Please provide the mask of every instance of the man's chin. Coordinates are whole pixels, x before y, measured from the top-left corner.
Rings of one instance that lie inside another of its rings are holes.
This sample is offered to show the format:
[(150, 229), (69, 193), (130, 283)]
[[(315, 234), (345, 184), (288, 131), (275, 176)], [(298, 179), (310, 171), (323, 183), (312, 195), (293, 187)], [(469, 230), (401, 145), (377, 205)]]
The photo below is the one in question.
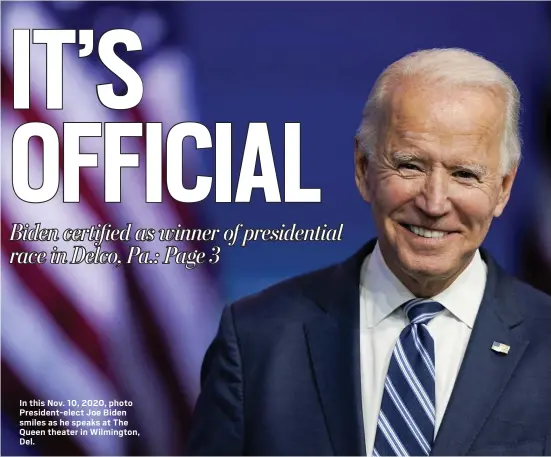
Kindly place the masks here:
[(443, 268), (431, 268), (427, 267), (421, 268), (417, 267), (403, 266), (402, 270), (411, 278), (419, 282), (423, 281), (436, 281), (445, 280), (453, 276), (453, 272), (449, 269)]
[(428, 255), (408, 253), (409, 254), (400, 259), (400, 268), (410, 277), (419, 279), (423, 278), (428, 279), (446, 279), (453, 276), (455, 270), (449, 256), (432, 255)]

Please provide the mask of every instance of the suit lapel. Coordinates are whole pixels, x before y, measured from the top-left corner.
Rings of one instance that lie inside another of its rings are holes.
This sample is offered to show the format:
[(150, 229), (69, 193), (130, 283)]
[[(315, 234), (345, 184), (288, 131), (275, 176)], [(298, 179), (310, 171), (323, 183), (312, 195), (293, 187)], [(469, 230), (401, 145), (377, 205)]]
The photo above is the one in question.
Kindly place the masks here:
[(365, 455), (365, 442), (364, 438), (361, 402), (361, 383), (360, 379), (358, 331), (349, 327), (343, 327), (329, 317), (323, 317), (305, 324), (305, 329), (316, 383), (330, 438), (336, 455)]
[(305, 290), (316, 293), (315, 300), (326, 313), (306, 323), (304, 327), (316, 385), (330, 438), (336, 455), (362, 455), (366, 454), (362, 408), (359, 333), (359, 289), (361, 265), (366, 256), (372, 251), (377, 241), (373, 240), (347, 261), (341, 264), (331, 271), (330, 276), (324, 276), (324, 288), (314, 277), (312, 284), (304, 284)]
[[(316, 301), (326, 313), (305, 324), (305, 331), (313, 372), (328, 430), (335, 454), (340, 455), (365, 455), (365, 440), (362, 410), (359, 335), (359, 279), (362, 262), (373, 250), (377, 240), (372, 240), (350, 259), (331, 270), (330, 275), (322, 276), (326, 287), (320, 287), (319, 277), (311, 276), (311, 285), (307, 280), (303, 285), (309, 296), (314, 291)], [(481, 248), (481, 254), (488, 267), (488, 275), (485, 293), (454, 388), (432, 450), (431, 455), (466, 455), (502, 394), (529, 344), (522, 334), (522, 318), (518, 310), (519, 304), (509, 288), (510, 280), (486, 251)], [(502, 354), (491, 350), (493, 341), (511, 346), (508, 354)]]
[[(528, 345), (528, 341), (518, 335), (513, 329), (520, 323), (521, 318), (516, 311), (517, 306), (507, 293), (507, 279), (487, 253), (483, 253), (488, 266), (488, 280), (485, 295), (480, 307), (457, 379), (432, 451), (432, 455), (465, 455), (476, 438), (502, 394), (511, 376), (514, 372)], [(491, 348), (494, 341), (510, 346), (509, 354), (494, 352)]]

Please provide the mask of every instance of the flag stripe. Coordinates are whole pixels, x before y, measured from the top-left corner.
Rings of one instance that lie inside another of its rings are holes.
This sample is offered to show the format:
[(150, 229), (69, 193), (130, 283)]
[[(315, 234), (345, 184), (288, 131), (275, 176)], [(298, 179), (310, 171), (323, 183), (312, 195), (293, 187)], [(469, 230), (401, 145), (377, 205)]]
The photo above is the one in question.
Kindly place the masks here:
[[(94, 193), (86, 177), (82, 173), (79, 180), (80, 194), (84, 200), (98, 216), (101, 221), (106, 221), (109, 219), (104, 209), (96, 198), (94, 198)], [(37, 122), (49, 124), (50, 121), (45, 112), (35, 107), (40, 106), (36, 99), (38, 97), (33, 97), (34, 94), (31, 90), (30, 107), (28, 110), (18, 110), (18, 112), (23, 118), (23, 123)], [(5, 103), (4, 108), (8, 107), (9, 111), (13, 109), (13, 81), (8, 71), (6, 70), (5, 65), (2, 65), (2, 80), (1, 84), (2, 90), (2, 102)], [(59, 141), (59, 160), (60, 170), (63, 171), (63, 135), (57, 130)]]
[[(65, 333), (90, 359), (101, 371), (110, 376), (109, 368), (104, 355), (99, 337), (69, 300), (44, 274), (41, 268), (36, 264), (28, 264), (12, 263), (11, 267), (28, 289), (44, 306)], [(19, 241), (10, 241), (11, 225), (1, 216), (2, 245), (4, 254), (8, 261), (12, 253), (27, 251)]]

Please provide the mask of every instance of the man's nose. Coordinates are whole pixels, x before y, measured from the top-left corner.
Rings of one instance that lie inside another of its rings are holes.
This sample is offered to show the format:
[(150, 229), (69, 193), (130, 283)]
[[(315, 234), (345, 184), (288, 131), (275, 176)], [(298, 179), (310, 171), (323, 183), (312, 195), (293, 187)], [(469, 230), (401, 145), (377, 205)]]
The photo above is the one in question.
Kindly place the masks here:
[(426, 214), (431, 217), (439, 217), (450, 211), (451, 207), (451, 203), (449, 199), (448, 188), (448, 178), (446, 172), (443, 170), (435, 170), (428, 174), (427, 174), (423, 185), (415, 200), (416, 206)]

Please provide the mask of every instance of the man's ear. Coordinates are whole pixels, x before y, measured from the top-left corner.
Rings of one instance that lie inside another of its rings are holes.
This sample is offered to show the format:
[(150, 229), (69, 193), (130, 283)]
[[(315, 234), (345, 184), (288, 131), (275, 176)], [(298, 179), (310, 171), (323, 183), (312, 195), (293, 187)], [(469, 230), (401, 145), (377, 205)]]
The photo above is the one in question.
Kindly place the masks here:
[(358, 137), (355, 137), (354, 157), (355, 161), (355, 179), (357, 187), (362, 197), (366, 202), (370, 203), (371, 197), (369, 187), (368, 172), (368, 168), (369, 162), (365, 155), (361, 150)]
[(499, 217), (503, 212), (509, 200), (512, 188), (518, 169), (518, 165), (517, 163), (508, 174), (503, 177), (500, 187), (500, 192), (498, 198), (498, 202), (494, 211), (494, 217)]

